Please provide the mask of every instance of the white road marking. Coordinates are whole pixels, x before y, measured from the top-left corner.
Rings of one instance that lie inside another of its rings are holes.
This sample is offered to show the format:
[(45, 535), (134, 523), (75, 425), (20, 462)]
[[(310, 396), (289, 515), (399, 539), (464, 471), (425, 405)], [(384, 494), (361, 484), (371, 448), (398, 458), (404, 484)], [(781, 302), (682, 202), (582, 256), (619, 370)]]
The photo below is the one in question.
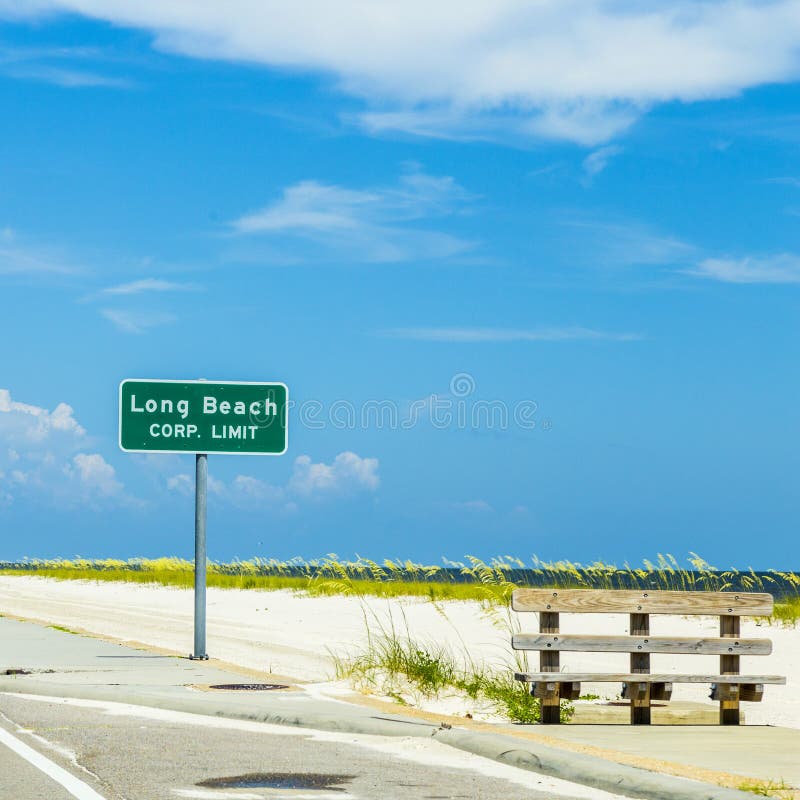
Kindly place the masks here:
[(502, 779), (521, 786), (558, 796), (588, 800), (620, 800), (626, 796), (608, 792), (504, 764), (450, 747), (427, 737), (413, 738), (332, 732), (197, 714), (115, 702), (14, 693), (0, 692), (0, 696), (7, 696), (27, 700), (101, 710), (111, 716), (124, 716), (171, 723), (187, 724), (218, 729), (238, 730), (285, 737), (295, 736), (317, 741), (351, 745), (371, 750), (396, 758), (432, 767), (476, 772), (486, 777)]
[(0, 742), (52, 779), (78, 800), (107, 800), (86, 784), (20, 740), (4, 729), (0, 727)]

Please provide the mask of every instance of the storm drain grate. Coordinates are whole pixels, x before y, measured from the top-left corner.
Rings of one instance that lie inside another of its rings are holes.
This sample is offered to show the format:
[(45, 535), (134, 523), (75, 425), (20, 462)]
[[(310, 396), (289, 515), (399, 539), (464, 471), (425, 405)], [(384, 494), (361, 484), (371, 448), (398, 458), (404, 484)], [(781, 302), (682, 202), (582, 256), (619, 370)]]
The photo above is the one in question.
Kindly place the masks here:
[(286, 685), (262, 683), (239, 683), (235, 684), (227, 684), (211, 685), (209, 689), (231, 691), (237, 690), (248, 691), (265, 691), (285, 689), (290, 688)]

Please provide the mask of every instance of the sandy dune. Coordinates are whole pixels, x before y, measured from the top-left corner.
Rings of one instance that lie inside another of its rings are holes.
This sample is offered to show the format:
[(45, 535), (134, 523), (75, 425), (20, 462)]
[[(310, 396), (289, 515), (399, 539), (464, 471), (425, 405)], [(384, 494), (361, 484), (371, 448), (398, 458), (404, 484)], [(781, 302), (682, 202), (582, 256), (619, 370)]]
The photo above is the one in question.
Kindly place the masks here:
[[(306, 597), (287, 591), (243, 591), (208, 589), (208, 652), (214, 657), (237, 665), (322, 683), (333, 679), (332, 653), (343, 655), (365, 645), (367, 623), (375, 634), (393, 621), (398, 632), (410, 631), (417, 640), (448, 645), (456, 653), (468, 652), (473, 661), (487, 663), (498, 669), (513, 667), (508, 628), (493, 622), (475, 601), (451, 601), (436, 605), (418, 597), (389, 600), (342, 597)], [(134, 641), (189, 654), (192, 647), (193, 592), (187, 590), (148, 585), (54, 580), (23, 576), (0, 576), (0, 612), (91, 632), (124, 641)], [(786, 675), (788, 686), (766, 686), (763, 703), (744, 703), (748, 724), (770, 723), (800, 728), (800, 629), (760, 626), (754, 621), (743, 619), (741, 637), (768, 637), (774, 641), (773, 655), (765, 657), (742, 657), (741, 672)], [(627, 617), (616, 615), (585, 616), (561, 614), (561, 628), (564, 633), (626, 633)], [(651, 634), (718, 635), (718, 621), (653, 616)], [(652, 672), (717, 672), (718, 657), (653, 655)], [(627, 655), (562, 654), (562, 669), (627, 671)], [(707, 700), (708, 687), (676, 684), (673, 699)], [(522, 630), (536, 631), (536, 615), (522, 614)], [(617, 685), (599, 685), (594, 688), (600, 695), (614, 695)], [(0, 662), (12, 657), (7, 649), (11, 643), (0, 643)], [(457, 713), (451, 701), (430, 706)]]

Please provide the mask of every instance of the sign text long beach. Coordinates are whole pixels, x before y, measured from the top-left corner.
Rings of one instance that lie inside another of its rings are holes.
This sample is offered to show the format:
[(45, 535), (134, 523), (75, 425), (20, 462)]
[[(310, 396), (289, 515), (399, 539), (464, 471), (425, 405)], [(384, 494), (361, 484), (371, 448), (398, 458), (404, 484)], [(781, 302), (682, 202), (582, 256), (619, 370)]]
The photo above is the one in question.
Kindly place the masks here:
[(288, 394), (287, 387), (281, 383), (258, 383), (191, 381), (168, 381), (129, 379), (119, 385), (119, 439), (121, 450), (137, 452), (182, 452), (280, 455), (286, 451)]

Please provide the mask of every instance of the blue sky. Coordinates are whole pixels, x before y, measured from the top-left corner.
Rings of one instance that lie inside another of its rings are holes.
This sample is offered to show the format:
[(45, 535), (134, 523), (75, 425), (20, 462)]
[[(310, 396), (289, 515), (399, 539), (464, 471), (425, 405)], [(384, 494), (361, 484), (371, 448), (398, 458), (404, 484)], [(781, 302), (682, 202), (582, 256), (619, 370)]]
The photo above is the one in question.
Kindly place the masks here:
[(800, 8), (796, 2), (673, 2), (656, 6), (611, 1), (408, 3), (278, 3), (91, 0), (0, 1), (0, 390), (0, 558), (192, 554), (192, 457), (130, 455), (117, 450), (117, 384), (125, 377), (284, 381), (293, 399), (289, 452), (281, 458), (212, 457), (208, 548), (212, 558), (355, 555), (437, 561), (469, 554), (636, 562), (659, 552), (700, 553), (717, 565), (797, 568), (800, 308)]

